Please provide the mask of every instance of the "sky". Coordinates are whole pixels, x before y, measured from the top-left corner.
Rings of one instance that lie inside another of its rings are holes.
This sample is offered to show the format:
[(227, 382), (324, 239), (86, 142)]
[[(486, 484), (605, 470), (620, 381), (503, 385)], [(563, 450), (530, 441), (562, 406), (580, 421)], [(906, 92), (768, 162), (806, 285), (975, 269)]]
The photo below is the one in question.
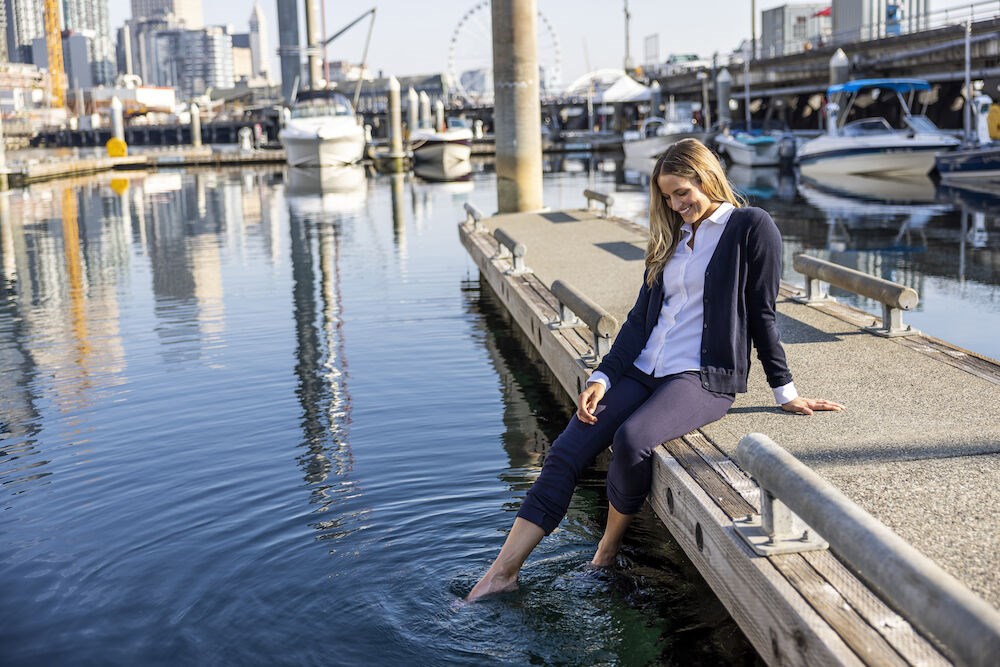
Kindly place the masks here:
[[(334, 33), (372, 7), (378, 7), (368, 59), (370, 71), (399, 76), (445, 72), (449, 69), (450, 52), (459, 70), (490, 66), (489, 0), (325, 0), (327, 34)], [(713, 53), (728, 54), (751, 34), (751, 0), (632, 0), (628, 3), (631, 16), (630, 44), (633, 63), (642, 63), (647, 36), (657, 35), (661, 60), (671, 53), (694, 53), (709, 59)], [(625, 52), (624, 0), (535, 0), (549, 29), (540, 30), (539, 55), (542, 66), (559, 64), (564, 85), (587, 72), (600, 67), (623, 67)], [(207, 25), (231, 25), (235, 32), (246, 32), (254, 0), (203, 0), (204, 19)], [(361, 62), (368, 23), (367, 19), (329, 45), (328, 59)], [(112, 34), (130, 15), (130, 0), (108, 0)], [(277, 47), (276, 0), (259, 0), (266, 17), (272, 51)], [(929, 0), (932, 12), (969, 5), (979, 0)], [(786, 0), (756, 0), (758, 36), (761, 11), (793, 2)], [(277, 74), (277, 59), (274, 55), (272, 69)], [(460, 22), (469, 11), (473, 12), (459, 28)]]

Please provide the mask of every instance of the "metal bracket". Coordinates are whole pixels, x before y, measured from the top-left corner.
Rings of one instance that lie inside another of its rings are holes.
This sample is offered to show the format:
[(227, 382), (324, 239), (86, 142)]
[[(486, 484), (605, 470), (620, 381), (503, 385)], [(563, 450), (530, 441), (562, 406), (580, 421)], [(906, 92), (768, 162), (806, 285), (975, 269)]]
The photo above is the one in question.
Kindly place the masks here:
[(791, 297), (792, 301), (803, 304), (810, 304), (837, 301), (834, 297), (829, 296), (827, 292), (821, 289), (821, 281), (815, 278), (811, 278), (807, 276), (805, 284), (805, 294)]
[(874, 326), (864, 327), (865, 331), (884, 337), (891, 337), (915, 335), (921, 332), (909, 325), (904, 324), (902, 320), (902, 310), (883, 304), (883, 327)]
[(783, 503), (764, 489), (761, 489), (761, 514), (749, 514), (742, 518), (734, 520), (734, 527), (736, 531), (758, 555), (766, 556), (829, 549), (829, 543), (808, 526)]

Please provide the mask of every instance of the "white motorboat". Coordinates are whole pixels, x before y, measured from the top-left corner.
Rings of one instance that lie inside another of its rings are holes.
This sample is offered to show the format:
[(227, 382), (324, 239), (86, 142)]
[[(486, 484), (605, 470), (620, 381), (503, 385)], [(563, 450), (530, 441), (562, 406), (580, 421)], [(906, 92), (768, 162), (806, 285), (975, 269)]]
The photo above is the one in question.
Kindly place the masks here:
[(431, 163), (440, 164), (447, 168), (457, 163), (469, 160), (471, 156), (473, 132), (461, 119), (449, 118), (445, 129), (425, 128), (416, 129), (410, 134), (409, 142), (415, 163)]
[(363, 157), (366, 141), (364, 129), (355, 114), (351, 103), (346, 96), (333, 90), (301, 91), (279, 135), (279, 139), (285, 150), (287, 163), (294, 167), (326, 167), (347, 165), (359, 162)]
[(637, 131), (626, 131), (623, 135), (622, 147), (627, 161), (644, 171), (650, 171), (659, 157), (668, 146), (684, 138), (696, 138), (704, 141), (705, 132), (695, 123), (691, 114), (680, 113), (664, 118), (654, 116), (644, 120)]
[(779, 165), (784, 157), (791, 159), (795, 149), (795, 138), (790, 134), (780, 131), (759, 132), (729, 131), (717, 134), (714, 140), (717, 152), (733, 164), (751, 167), (770, 167)]
[(832, 100), (842, 95), (849, 95), (849, 100), (842, 117), (846, 119), (862, 91), (892, 92), (901, 106), (903, 129), (895, 129), (884, 117), (869, 117), (842, 124), (840, 118), (839, 105), (833, 102), (827, 104), (827, 133), (804, 143), (798, 152), (798, 163), (803, 174), (813, 177), (834, 174), (925, 175), (934, 168), (936, 154), (954, 149), (960, 144), (959, 140), (941, 131), (925, 116), (911, 114), (911, 104), (902, 95), (907, 92), (911, 99), (916, 92), (930, 89), (929, 82), (918, 79), (865, 79), (832, 86), (827, 89), (827, 98)]

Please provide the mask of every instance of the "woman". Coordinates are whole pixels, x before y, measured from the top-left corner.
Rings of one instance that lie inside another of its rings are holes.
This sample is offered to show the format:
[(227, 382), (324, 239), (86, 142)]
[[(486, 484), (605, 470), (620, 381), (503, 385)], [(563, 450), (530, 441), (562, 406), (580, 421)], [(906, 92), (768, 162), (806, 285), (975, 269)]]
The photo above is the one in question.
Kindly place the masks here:
[(608, 472), (609, 517), (592, 563), (599, 568), (613, 564), (628, 523), (641, 507), (651, 486), (653, 450), (662, 443), (717, 420), (727, 412), (738, 392), (746, 392), (752, 342), (778, 404), (786, 411), (808, 415), (815, 410), (844, 410), (839, 403), (797, 395), (775, 323), (775, 303), (780, 280), (781, 240), (776, 225), (764, 210), (749, 207), (734, 193), (716, 156), (699, 141), (687, 138), (668, 147), (653, 169), (650, 190), (650, 236), (647, 248), (645, 278), (638, 297), (612, 347), (591, 376), (579, 398), (575, 417), (552, 445), (540, 475), (528, 493), (498, 557), (466, 598), (470, 600), (516, 588), (519, 570), (532, 549), (563, 519), (580, 473), (610, 444), (613, 450)]

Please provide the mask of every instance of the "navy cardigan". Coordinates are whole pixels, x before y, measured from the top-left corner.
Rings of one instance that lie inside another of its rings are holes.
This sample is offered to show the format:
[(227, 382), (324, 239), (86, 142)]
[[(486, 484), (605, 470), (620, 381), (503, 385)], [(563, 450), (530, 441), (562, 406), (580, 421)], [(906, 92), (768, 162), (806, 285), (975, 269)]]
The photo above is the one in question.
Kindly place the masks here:
[[(781, 239), (778, 229), (768, 213), (757, 207), (734, 209), (705, 272), (704, 311), (700, 374), (703, 387), (717, 393), (738, 393), (746, 391), (750, 362), (750, 346), (752, 341), (771, 388), (780, 387), (792, 381), (776, 324), (775, 305), (781, 274)], [(644, 280), (637, 299), (609, 352), (596, 369), (606, 374), (614, 385), (640, 354), (658, 320), (664, 296), (661, 274), (650, 289)]]

